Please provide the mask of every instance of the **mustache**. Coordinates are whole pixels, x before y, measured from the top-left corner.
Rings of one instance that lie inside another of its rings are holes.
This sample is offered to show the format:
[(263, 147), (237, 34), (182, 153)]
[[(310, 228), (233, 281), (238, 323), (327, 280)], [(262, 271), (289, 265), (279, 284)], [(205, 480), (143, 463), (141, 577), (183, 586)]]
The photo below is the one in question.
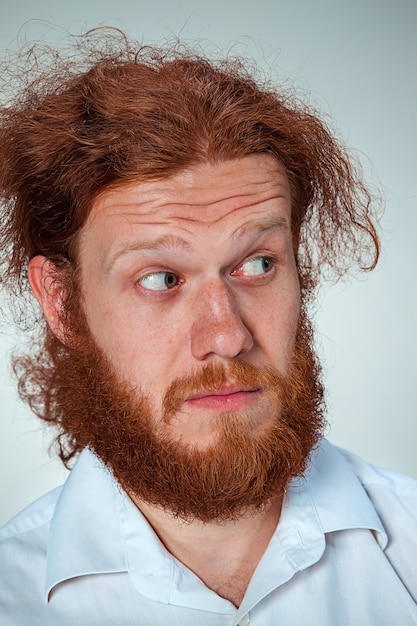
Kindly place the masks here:
[(252, 390), (257, 389), (280, 396), (284, 383), (284, 376), (271, 366), (257, 366), (247, 362), (238, 360), (231, 360), (227, 365), (219, 363), (212, 363), (204, 365), (200, 370), (193, 372), (189, 375), (176, 378), (170, 385), (164, 394), (162, 406), (164, 421), (168, 421), (170, 417), (180, 410), (182, 403), (194, 395), (216, 392), (224, 387), (239, 388), (243, 390)]

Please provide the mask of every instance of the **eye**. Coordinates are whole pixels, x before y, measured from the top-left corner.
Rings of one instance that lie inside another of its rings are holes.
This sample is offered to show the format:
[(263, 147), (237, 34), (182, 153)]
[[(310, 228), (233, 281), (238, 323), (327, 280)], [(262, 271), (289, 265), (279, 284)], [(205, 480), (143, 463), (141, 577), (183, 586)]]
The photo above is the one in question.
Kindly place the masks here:
[(179, 279), (177, 275), (172, 272), (164, 271), (151, 273), (145, 276), (138, 281), (139, 284), (146, 289), (153, 291), (162, 291), (171, 289), (175, 287), (179, 284)]
[(234, 275), (249, 276), (257, 276), (265, 274), (271, 271), (274, 265), (274, 262), (272, 258), (267, 256), (259, 256), (251, 259), (242, 264), (237, 271), (233, 272)]

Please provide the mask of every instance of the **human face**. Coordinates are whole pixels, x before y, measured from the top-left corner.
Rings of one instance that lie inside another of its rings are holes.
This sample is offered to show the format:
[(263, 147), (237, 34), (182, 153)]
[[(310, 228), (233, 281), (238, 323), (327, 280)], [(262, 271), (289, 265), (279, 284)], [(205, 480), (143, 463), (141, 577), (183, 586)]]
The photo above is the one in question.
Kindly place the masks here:
[[(111, 362), (118, 377), (145, 395), (157, 412), (162, 413), (162, 398), (173, 380), (198, 372), (207, 364), (223, 364), (226, 368), (232, 360), (246, 361), (256, 366), (271, 366), (285, 376), (292, 356), (299, 312), (299, 287), (291, 234), (291, 196), (285, 169), (271, 155), (252, 155), (239, 160), (199, 165), (164, 180), (134, 183), (102, 193), (96, 200), (80, 238), (81, 287), (86, 318), (95, 342)], [(249, 389), (226, 383), (219, 388), (193, 393), (164, 427), (170, 436), (198, 448), (204, 448), (215, 440), (219, 413), (244, 411), (253, 413), (252, 430), (263, 430), (276, 416), (261, 388)]]

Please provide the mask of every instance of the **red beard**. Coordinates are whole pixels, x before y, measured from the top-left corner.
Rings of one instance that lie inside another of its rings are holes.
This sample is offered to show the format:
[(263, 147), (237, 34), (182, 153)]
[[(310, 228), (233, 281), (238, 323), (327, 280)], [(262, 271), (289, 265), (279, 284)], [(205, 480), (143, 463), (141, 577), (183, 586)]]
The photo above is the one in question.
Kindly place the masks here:
[[(244, 513), (262, 508), (271, 498), (283, 494), (290, 480), (304, 472), (311, 451), (320, 439), (323, 429), (323, 390), (319, 379), (320, 369), (312, 348), (312, 334), (309, 324), (302, 315), (297, 335), (293, 360), (286, 378), (268, 367), (259, 368), (237, 358), (226, 365), (206, 365), (195, 375), (174, 381), (163, 398), (163, 411), (158, 414), (145, 396), (118, 379), (111, 366), (94, 343), (88, 330), (83, 329), (82, 349), (61, 351), (59, 363), (55, 357), (54, 374), (54, 401), (61, 414), (60, 421), (67, 435), (81, 447), (88, 445), (109, 466), (118, 482), (137, 502), (141, 500), (164, 509), (185, 520), (197, 519), (206, 522), (235, 519)], [(213, 418), (216, 435), (212, 444), (202, 450), (169, 437), (169, 425), (188, 393), (219, 387), (226, 382), (262, 388), (268, 411), (264, 416), (260, 407), (237, 412), (219, 414)]]

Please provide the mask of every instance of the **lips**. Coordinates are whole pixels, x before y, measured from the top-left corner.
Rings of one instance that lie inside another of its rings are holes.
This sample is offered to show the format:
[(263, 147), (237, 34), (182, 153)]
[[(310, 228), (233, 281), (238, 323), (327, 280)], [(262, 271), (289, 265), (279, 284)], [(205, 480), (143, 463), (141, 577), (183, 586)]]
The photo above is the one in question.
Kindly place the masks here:
[(205, 397), (218, 396), (231, 396), (240, 393), (252, 393), (261, 390), (258, 388), (250, 388), (246, 389), (238, 386), (222, 386), (221, 388), (217, 388), (212, 390), (204, 390), (193, 395), (186, 399), (186, 401), (191, 401), (200, 399)]
[(211, 390), (204, 390), (196, 393), (185, 399), (185, 403), (190, 406), (208, 409), (221, 410), (238, 410), (249, 406), (258, 398), (261, 393), (260, 387), (254, 388), (244, 388), (237, 386), (221, 386), (223, 387)]

